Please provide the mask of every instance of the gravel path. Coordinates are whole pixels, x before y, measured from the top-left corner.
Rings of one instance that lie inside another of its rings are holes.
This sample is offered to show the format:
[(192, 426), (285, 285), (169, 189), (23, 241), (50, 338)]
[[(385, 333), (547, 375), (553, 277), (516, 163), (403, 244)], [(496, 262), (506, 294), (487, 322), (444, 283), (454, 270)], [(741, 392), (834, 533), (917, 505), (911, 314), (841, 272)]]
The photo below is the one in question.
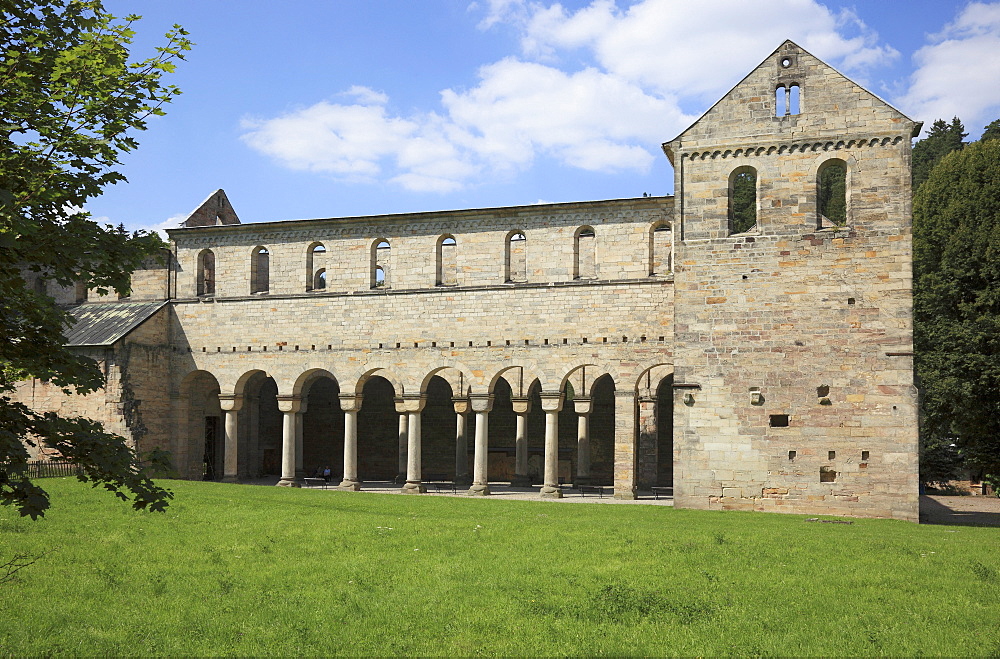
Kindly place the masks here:
[[(932, 524), (1000, 527), (1000, 498), (992, 496), (942, 496), (922, 495), (920, 499), (920, 523)], [(612, 488), (606, 487), (607, 494), (602, 498), (594, 494), (581, 495), (578, 490), (566, 489), (562, 499), (540, 499), (537, 486), (530, 488), (516, 488), (500, 483), (491, 483), (491, 496), (482, 499), (497, 501), (526, 500), (556, 503), (592, 503), (624, 505), (650, 505), (673, 506), (673, 498), (654, 499), (650, 492), (640, 492), (637, 500), (616, 500), (611, 497)], [(401, 486), (388, 482), (365, 482), (362, 491), (381, 493), (398, 494)], [(436, 491), (433, 486), (429, 486), (428, 496), (467, 497), (465, 490), (459, 489), (457, 494)], [(252, 480), (247, 484), (268, 485), (272, 486), (277, 482), (276, 478)]]
[(920, 498), (920, 523), (933, 524), (1000, 527), (1000, 498), (993, 496), (950, 496), (924, 495)]

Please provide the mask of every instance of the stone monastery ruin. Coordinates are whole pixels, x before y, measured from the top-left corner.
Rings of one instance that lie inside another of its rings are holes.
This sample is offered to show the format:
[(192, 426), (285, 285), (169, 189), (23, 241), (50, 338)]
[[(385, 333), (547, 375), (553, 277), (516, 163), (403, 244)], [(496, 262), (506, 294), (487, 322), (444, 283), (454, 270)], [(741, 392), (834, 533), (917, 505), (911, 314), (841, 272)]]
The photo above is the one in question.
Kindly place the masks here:
[(489, 495), (490, 483), (541, 484), (540, 497), (559, 497), (566, 483), (613, 485), (614, 497), (628, 499), (653, 486), (673, 486), (676, 507), (889, 517), (918, 521), (917, 396), (912, 373), (910, 143), (921, 126), (791, 42), (784, 43), (694, 124), (662, 147), (674, 168), (674, 196), (378, 216), (242, 224), (221, 189), (170, 234), (170, 258), (134, 273), (132, 297), (117, 301), (69, 290), (48, 291), (62, 302), (78, 304), (68, 342), (100, 363), (109, 377), (106, 390), (87, 397), (68, 397), (38, 382), (23, 382), (18, 396), (32, 406), (88, 415), (132, 440), (139, 449), (167, 448), (182, 478), (235, 481), (273, 474), (289, 485), (329, 465), (347, 491), (395, 478), (405, 492), (422, 492), (430, 479), (454, 480), (474, 495)]

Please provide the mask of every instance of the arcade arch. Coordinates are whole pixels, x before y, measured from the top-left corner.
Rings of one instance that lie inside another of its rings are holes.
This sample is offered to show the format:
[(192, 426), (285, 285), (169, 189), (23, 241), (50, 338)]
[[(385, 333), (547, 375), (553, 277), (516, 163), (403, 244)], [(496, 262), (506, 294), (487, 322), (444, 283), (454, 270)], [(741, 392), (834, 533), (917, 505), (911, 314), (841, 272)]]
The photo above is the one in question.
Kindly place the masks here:
[[(223, 476), (231, 479), (281, 475), (282, 484), (294, 484), (303, 477), (331, 472), (330, 482), (355, 491), (366, 481), (396, 481), (407, 491), (425, 491), (425, 481), (449, 481), (470, 486), (469, 494), (488, 494), (490, 482), (508, 482), (515, 486), (543, 485), (543, 496), (559, 497), (564, 485), (613, 485), (627, 494), (633, 485), (615, 482), (617, 416), (626, 412), (623, 400), (635, 404), (637, 477), (643, 486), (669, 484), (672, 479), (672, 446), (669, 425), (672, 416), (671, 367), (663, 364), (645, 370), (634, 387), (619, 393), (620, 376), (599, 364), (579, 364), (561, 375), (556, 372), (537, 373), (527, 366), (510, 365), (491, 374), (461, 366), (436, 366), (420, 376), (410, 369), (397, 374), (385, 366), (370, 366), (342, 378), (323, 368), (313, 368), (279, 382), (261, 370), (250, 370), (222, 389), (213, 374), (202, 371), (190, 375), (181, 390), (187, 422), (188, 477)], [(215, 454), (198, 463), (193, 454), (205, 450), (206, 433), (211, 434)], [(226, 440), (231, 422), (235, 441)]]

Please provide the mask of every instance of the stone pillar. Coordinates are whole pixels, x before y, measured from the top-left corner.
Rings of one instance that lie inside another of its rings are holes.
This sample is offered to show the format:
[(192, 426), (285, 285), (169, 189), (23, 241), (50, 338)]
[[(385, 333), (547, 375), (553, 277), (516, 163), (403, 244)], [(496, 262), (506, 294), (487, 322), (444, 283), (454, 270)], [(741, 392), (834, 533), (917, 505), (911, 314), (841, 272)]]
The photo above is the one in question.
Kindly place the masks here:
[(655, 396), (639, 396), (637, 402), (637, 413), (638, 431), (636, 463), (637, 462), (636, 487), (644, 489), (657, 485), (658, 457), (657, 426), (656, 410), (657, 404)]
[(558, 477), (558, 415), (562, 408), (563, 402), (563, 392), (546, 392), (542, 391), (541, 397), (542, 408), (545, 413), (545, 432), (543, 485), (541, 489), (541, 497), (546, 498), (562, 498), (562, 492)]
[(221, 408), (225, 414), (224, 476), (223, 482), (238, 482), (238, 413), (243, 403), (243, 397), (239, 395), (225, 396), (220, 395), (219, 399)]
[(577, 422), (577, 471), (574, 482), (576, 486), (591, 484), (591, 456), (589, 426), (589, 418), (593, 408), (591, 399), (573, 399), (574, 409), (578, 416)]
[(295, 479), (296, 439), (297, 414), (301, 406), (301, 399), (296, 396), (284, 396), (278, 395), (277, 400), (279, 410), (283, 413), (281, 478), (277, 486), (298, 487), (301, 485)]
[(637, 499), (636, 474), (636, 423), (637, 413), (636, 396), (634, 392), (629, 390), (621, 391), (615, 390), (615, 452), (614, 475), (614, 499)]
[(303, 483), (302, 479), (306, 476), (303, 463), (304, 453), (304, 443), (303, 439), (304, 423), (304, 415), (307, 409), (308, 400), (302, 400), (298, 414), (297, 412), (296, 425), (295, 450), (295, 475), (297, 482)]
[(408, 420), (409, 416), (405, 409), (402, 399), (396, 399), (396, 410), (399, 415), (398, 422), (398, 458), (397, 475), (394, 482), (401, 485), (406, 482), (408, 441)]
[(467, 399), (453, 399), (454, 408), (456, 415), (456, 433), (455, 456), (456, 463), (454, 484), (458, 487), (464, 487), (471, 486), (472, 482), (468, 466), (468, 457), (467, 416), (471, 406)]
[(426, 487), (422, 484), (421, 445), (421, 414), (427, 399), (421, 395), (403, 397), (403, 405), (409, 417), (408, 424), (407, 469), (406, 481), (400, 492), (404, 494), (426, 493)]
[(490, 494), (488, 483), (488, 416), (493, 404), (493, 396), (489, 394), (482, 394), (478, 395), (470, 395), (470, 404), (476, 416), (473, 481), (468, 493), (474, 496), (485, 496)]
[(357, 415), (362, 403), (362, 396), (356, 394), (340, 395), (340, 402), (341, 408), (344, 412), (344, 475), (338, 489), (349, 491), (360, 491), (361, 482), (358, 478), (357, 465)]
[(513, 410), (516, 416), (515, 451), (515, 475), (510, 485), (517, 487), (527, 487), (531, 485), (531, 480), (528, 472), (527, 421), (531, 406), (531, 401), (527, 398), (513, 398), (512, 403)]

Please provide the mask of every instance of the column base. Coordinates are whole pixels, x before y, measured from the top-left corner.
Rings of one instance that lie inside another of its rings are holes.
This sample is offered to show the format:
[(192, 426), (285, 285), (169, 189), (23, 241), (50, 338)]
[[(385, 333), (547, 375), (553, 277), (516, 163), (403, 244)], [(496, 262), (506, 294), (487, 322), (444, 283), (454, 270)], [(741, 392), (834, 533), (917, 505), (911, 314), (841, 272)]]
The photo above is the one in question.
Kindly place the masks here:
[(619, 500), (634, 500), (638, 499), (637, 491), (633, 488), (634, 489), (622, 490), (616, 490), (613, 495), (613, 498)]
[(344, 480), (337, 487), (338, 490), (347, 491), (361, 491), (361, 485), (360, 481)]
[(402, 485), (406, 483), (406, 477), (405, 473), (400, 473), (396, 475), (393, 481), (396, 484)]
[(233, 475), (226, 475), (222, 480), (223, 483), (230, 483), (235, 484), (240, 482), (240, 480), (237, 476)]
[(563, 493), (561, 487), (559, 486), (544, 485), (541, 489), (540, 494), (541, 498), (563, 498)]
[(293, 479), (282, 478), (276, 485), (280, 487), (301, 487), (301, 484)]
[(531, 482), (531, 477), (527, 475), (523, 475), (515, 474), (511, 482), (511, 487), (530, 487), (532, 483)]
[(472, 477), (466, 474), (457, 476), (454, 481), (456, 488), (460, 487), (463, 488), (468, 487), (472, 485)]
[(473, 496), (487, 496), (491, 494), (488, 484), (472, 484), (468, 492), (468, 495)]
[(419, 482), (413, 482), (407, 481), (403, 486), (399, 493), (406, 494), (419, 494), (426, 493), (426, 486)]

